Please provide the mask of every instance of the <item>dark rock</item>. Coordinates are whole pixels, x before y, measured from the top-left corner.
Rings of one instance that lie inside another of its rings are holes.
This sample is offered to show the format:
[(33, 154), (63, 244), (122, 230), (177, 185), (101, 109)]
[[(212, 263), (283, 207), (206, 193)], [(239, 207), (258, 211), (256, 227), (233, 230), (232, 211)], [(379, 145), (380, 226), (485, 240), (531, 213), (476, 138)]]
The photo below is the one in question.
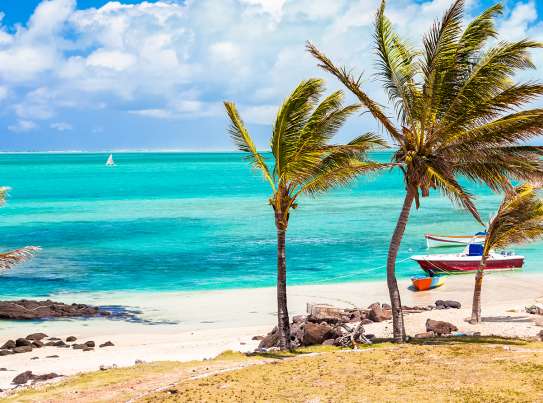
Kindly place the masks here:
[(539, 307), (535, 305), (531, 305), (533, 306), (527, 307), (525, 308), (526, 312), (530, 314), (539, 315), (543, 315), (543, 308)]
[(2, 356), (14, 354), (15, 353), (11, 350), (10, 350), (4, 349), (6, 350), (0, 350), (0, 356)]
[(20, 346), (16, 347), (13, 349), (11, 350), (15, 353), (20, 353), (31, 352), (32, 350), (32, 346), (28, 346), (26, 345), (24, 346)]
[(543, 341), (543, 330), (542, 330), (538, 333), (537, 337), (539, 338), (539, 340)]
[(47, 373), (49, 374), (37, 375), (33, 375), (33, 379), (32, 379), (34, 383), (37, 382), (44, 381), (52, 379), (63, 376), (55, 373)]
[(73, 342), (77, 340), (78, 339), (74, 336), (69, 336), (66, 338), (66, 342)]
[(37, 357), (32, 357), (31, 360), (37, 360), (40, 358), (36, 356)]
[(445, 301), (441, 300), (436, 300), (435, 305), (438, 309), (446, 309), (447, 305), (446, 307)]
[(364, 325), (366, 325), (374, 323), (371, 319), (362, 319), (361, 323)]
[(391, 310), (392, 308), (390, 304), (384, 303), (383, 305), (382, 303), (382, 308), (385, 310)]
[(93, 341), (88, 341), (83, 344), (86, 345), (88, 347), (95, 347), (95, 342)]
[(100, 348), (114, 346), (114, 344), (110, 341), (108, 341), (99, 345)]
[(299, 340), (297, 341), (303, 340), (304, 328), (306, 324), (306, 323), (301, 322), (303, 323), (294, 323), (290, 325), (290, 335), (291, 341)]
[(46, 356), (46, 358), (59, 358), (59, 356), (57, 355), (49, 355), (51, 356)]
[(381, 322), (386, 320), (390, 320), (392, 318), (392, 314), (390, 310), (383, 310), (380, 304), (376, 303), (371, 305), (370, 304), (368, 318), (374, 322)]
[(7, 371), (7, 368), (3, 367), (1, 369), (0, 367), (0, 371)]
[(83, 304), (66, 304), (49, 300), (41, 301), (23, 299), (14, 301), (0, 301), (0, 319), (19, 320), (30, 320), (63, 317), (93, 317), (101, 315), (106, 312), (99, 308)]
[(44, 338), (48, 337), (46, 334), (42, 333), (34, 333), (27, 336), (26, 337), (27, 340), (37, 341), (41, 341)]
[(258, 349), (266, 349), (279, 346), (279, 332), (276, 326), (269, 334), (265, 336), (263, 340), (259, 343)]
[(73, 344), (72, 347), (74, 349), (83, 349), (88, 347), (84, 344)]
[(85, 352), (90, 351), (94, 351), (94, 348), (92, 347), (85, 347), (81, 350)]
[(323, 345), (327, 345), (331, 346), (335, 345), (335, 339), (329, 339), (325, 340), (322, 344)]
[(263, 340), (266, 337), (262, 336), (254, 336), (253, 335), (252, 340), (259, 341)]
[(454, 325), (450, 323), (441, 321), (437, 321), (429, 319), (427, 319), (426, 324), (426, 331), (429, 332), (431, 331), (440, 336), (441, 335), (449, 334), (453, 332), (458, 330), (458, 328)]
[(414, 337), (417, 339), (430, 338), (435, 336), (434, 332), (433, 331), (429, 331), (429, 332), (420, 333), (415, 335)]
[(12, 383), (17, 385), (21, 385), (25, 384), (29, 381), (33, 379), (33, 375), (32, 371), (26, 371), (22, 373), (21, 373), (14, 378), (13, 377)]
[(306, 321), (306, 316), (304, 315), (297, 315), (293, 317), (293, 323), (302, 323)]
[(326, 340), (332, 338), (336, 338), (337, 336), (334, 332), (333, 328), (327, 324), (316, 324), (311, 322), (307, 322), (304, 327), (303, 332), (303, 337), (301, 340), (302, 345), (307, 346), (322, 344)]
[(44, 346), (44, 343), (38, 340), (34, 341), (33, 340), (32, 345), (33, 347), (40, 348)]
[(448, 308), (459, 309), (461, 308), (461, 303), (457, 301), (447, 300), (448, 301), (444, 301), (446, 305)]
[(24, 338), (18, 338), (16, 341), (16, 347), (25, 346), (31, 346), (32, 344), (32, 342)]
[(4, 343), (4, 345), (0, 347), (2, 349), (11, 349), (16, 347), (16, 345), (15, 341), (11, 340), (8, 340), (8, 341)]
[(56, 341), (61, 340), (60, 338), (56, 337), (51, 337), (47, 339), (49, 340), (47, 341)]

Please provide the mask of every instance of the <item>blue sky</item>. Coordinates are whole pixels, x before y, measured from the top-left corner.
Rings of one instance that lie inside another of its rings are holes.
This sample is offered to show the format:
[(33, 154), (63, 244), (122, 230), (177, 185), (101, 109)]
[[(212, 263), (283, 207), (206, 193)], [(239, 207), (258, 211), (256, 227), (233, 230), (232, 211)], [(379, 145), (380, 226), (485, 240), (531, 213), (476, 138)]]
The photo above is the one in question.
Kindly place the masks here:
[[(105, 0), (1, 0), (0, 7), (3, 17), (0, 23), (0, 150), (11, 151), (157, 149), (222, 150), (233, 148), (226, 134), (227, 123), (220, 103), (226, 99), (236, 101), (258, 144), (264, 146), (277, 105), (301, 79), (314, 76), (326, 78), (330, 91), (340, 87), (320, 70), (304, 51), (304, 41), (311, 40), (334, 59), (364, 72), (366, 90), (381, 102), (385, 102), (382, 90), (372, 77), (374, 66), (372, 53), (371, 26), (378, 0), (159, 0), (143, 2), (132, 0), (109, 1)], [(418, 44), (423, 31), (450, 5), (450, 0), (388, 0), (388, 14), (399, 32)], [(506, 12), (497, 25), (504, 39), (513, 40), (526, 36), (543, 41), (543, 2), (538, 0), (506, 1)], [(350, 121), (338, 136), (343, 140), (365, 131), (377, 129), (368, 115)], [(474, 15), (494, 2), (486, 0), (468, 0), (468, 14)], [(538, 79), (542, 71), (523, 73), (522, 79)], [(537, 64), (543, 66), (543, 51), (533, 55)]]

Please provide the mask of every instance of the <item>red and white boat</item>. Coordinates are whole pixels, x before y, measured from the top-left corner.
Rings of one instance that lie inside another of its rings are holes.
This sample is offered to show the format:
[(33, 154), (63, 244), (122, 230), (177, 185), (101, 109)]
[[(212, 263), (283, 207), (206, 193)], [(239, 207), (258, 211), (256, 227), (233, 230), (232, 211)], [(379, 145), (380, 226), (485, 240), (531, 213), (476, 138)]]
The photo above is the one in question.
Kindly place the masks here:
[[(416, 261), (424, 271), (431, 276), (439, 274), (453, 274), (471, 272), (478, 270), (482, 256), (483, 244), (469, 244), (464, 253), (452, 254), (415, 255), (410, 258)], [(491, 252), (485, 270), (489, 271), (518, 269), (522, 268), (524, 261), (524, 256), (516, 255), (511, 252), (500, 252), (502, 253)]]
[(484, 243), (486, 236), (486, 232), (480, 232), (474, 235), (445, 235), (425, 234), (426, 243), (428, 248), (442, 246), (467, 245), (471, 243)]

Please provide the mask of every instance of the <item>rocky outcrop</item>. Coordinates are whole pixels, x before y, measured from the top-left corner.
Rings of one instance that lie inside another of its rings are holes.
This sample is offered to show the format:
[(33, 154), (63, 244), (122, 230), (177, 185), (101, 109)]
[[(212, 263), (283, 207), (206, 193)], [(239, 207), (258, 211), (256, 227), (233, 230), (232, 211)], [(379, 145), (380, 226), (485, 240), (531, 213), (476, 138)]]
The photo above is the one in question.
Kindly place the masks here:
[(461, 306), (460, 302), (449, 300), (444, 300), (446, 301), (441, 300), (437, 300), (435, 303), (436, 309), (447, 309), (451, 308), (455, 309), (459, 309), (462, 307)]
[(543, 308), (540, 307), (535, 305), (531, 305), (533, 306), (526, 307), (525, 309), (527, 313), (535, 315), (543, 315)]
[(45, 338), (48, 337), (45, 333), (32, 333), (34, 334), (27, 335), (26, 338), (28, 340), (36, 341), (40, 341)]
[(85, 317), (108, 316), (112, 313), (99, 308), (83, 304), (66, 304), (49, 300), (42, 301), (28, 300), (5, 301), (0, 301), (0, 319), (21, 320), (29, 320), (53, 318), (64, 317)]
[(372, 320), (374, 322), (380, 322), (384, 321), (389, 320), (392, 318), (392, 311), (383, 309), (381, 305), (378, 303), (374, 303), (368, 307), (369, 311), (368, 315), (368, 319)]
[(23, 385), (31, 381), (34, 383), (48, 380), (56, 378), (62, 376), (55, 373), (51, 373), (40, 375), (36, 375), (31, 372), (33, 371), (26, 371), (21, 373), (15, 377), (12, 381), (13, 384), (18, 385)]
[(453, 332), (459, 330), (456, 326), (450, 323), (442, 321), (436, 321), (431, 319), (427, 319), (426, 324), (426, 332), (432, 332), (439, 336), (451, 334)]

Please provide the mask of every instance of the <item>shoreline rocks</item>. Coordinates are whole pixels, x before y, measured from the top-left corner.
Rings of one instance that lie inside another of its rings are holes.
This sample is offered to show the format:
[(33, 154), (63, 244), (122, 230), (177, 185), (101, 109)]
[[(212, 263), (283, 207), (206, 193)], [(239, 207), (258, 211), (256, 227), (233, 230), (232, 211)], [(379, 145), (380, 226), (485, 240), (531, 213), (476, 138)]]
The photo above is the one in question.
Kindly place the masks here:
[[(54, 318), (72, 317), (89, 317), (110, 316), (111, 312), (104, 310), (100, 308), (84, 304), (67, 304), (50, 300), (41, 301), (21, 299), (23, 300), (5, 301), (0, 301), (0, 319), (15, 320), (30, 320)], [(45, 338), (42, 333), (37, 333), (30, 336)]]

